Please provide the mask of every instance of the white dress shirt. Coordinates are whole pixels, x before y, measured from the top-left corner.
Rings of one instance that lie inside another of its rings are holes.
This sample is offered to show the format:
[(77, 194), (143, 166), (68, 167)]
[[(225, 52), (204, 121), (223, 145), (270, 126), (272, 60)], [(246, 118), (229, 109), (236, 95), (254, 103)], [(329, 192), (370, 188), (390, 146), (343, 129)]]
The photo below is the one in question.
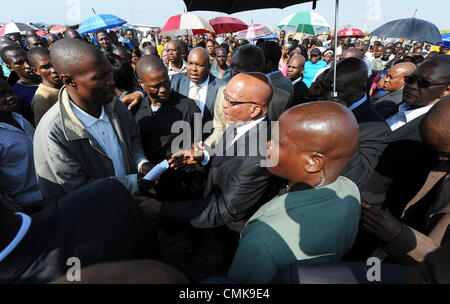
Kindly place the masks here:
[[(206, 80), (203, 83), (197, 84), (191, 81), (190, 82), (189, 89), (189, 93), (188, 97), (194, 100), (199, 108), (202, 114), (202, 116), (204, 115), (204, 111), (206, 104), (206, 100), (208, 89), (209, 79), (209, 75)], [(195, 96), (195, 91), (194, 87), (197, 85), (200, 86), (199, 94), (199, 98), (194, 98)]]
[(427, 113), (433, 106), (434, 105), (419, 108), (411, 110), (409, 110), (409, 105), (404, 103), (399, 107), (399, 112), (388, 118), (386, 121), (391, 128), (392, 132), (400, 128), (415, 119)]
[[(266, 117), (267, 116), (263, 116), (263, 117), (257, 120), (250, 121), (239, 125), (235, 127), (237, 132), (230, 132), (234, 130), (227, 130), (224, 135), (228, 134), (232, 134), (236, 133), (236, 135), (229, 145), (227, 139), (227, 148), (231, 147), (232, 145), (254, 127), (263, 121)], [(206, 166), (209, 162), (210, 160), (210, 156), (207, 150), (204, 150), (204, 157), (201, 163), (202, 166)], [(228, 127), (232, 129), (233, 126)]]
[(115, 171), (115, 176), (120, 177), (127, 175), (127, 172), (125, 166), (123, 154), (118, 140), (112, 124), (102, 105), (101, 114), (99, 118), (95, 118), (81, 109), (71, 101), (70, 104), (73, 111), (77, 118), (82, 122), (86, 129), (94, 138), (103, 150), (112, 161)]

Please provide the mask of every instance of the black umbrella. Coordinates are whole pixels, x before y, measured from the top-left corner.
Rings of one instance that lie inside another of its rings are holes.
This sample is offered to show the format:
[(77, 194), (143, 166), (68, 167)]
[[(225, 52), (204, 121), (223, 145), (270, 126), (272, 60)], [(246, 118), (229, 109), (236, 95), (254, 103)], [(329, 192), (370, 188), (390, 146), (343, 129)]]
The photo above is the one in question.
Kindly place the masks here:
[(280, 8), (280, 9), (297, 4), (309, 2), (313, 2), (313, 9), (315, 9), (317, 0), (222, 0), (218, 1), (214, 0), (184, 0), (188, 11), (199, 11), (197, 10), (214, 11), (223, 12), (229, 14), (245, 11), (257, 9), (272, 8)]
[(443, 39), (438, 28), (432, 23), (424, 20), (418, 19), (413, 17), (413, 18), (404, 19), (396, 20), (389, 22), (370, 33), (369, 36), (375, 36), (385, 38), (402, 38), (411, 40), (416, 41), (426, 42), (435, 44)]

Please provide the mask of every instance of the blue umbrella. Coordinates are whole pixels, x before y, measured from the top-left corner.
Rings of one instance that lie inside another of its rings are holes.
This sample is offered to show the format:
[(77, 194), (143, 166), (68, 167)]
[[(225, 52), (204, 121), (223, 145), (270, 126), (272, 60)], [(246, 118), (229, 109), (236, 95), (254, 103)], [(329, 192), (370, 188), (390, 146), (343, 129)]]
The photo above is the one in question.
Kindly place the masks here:
[(81, 23), (78, 32), (82, 34), (92, 33), (103, 29), (110, 29), (118, 27), (123, 25), (127, 23), (127, 21), (113, 15), (101, 14), (90, 17)]
[(380, 27), (368, 35), (386, 38), (402, 38), (409, 39), (415, 41), (428, 42), (434, 44), (442, 40), (441, 34), (438, 28), (432, 23), (424, 20), (419, 19), (412, 17), (414, 18), (403, 19), (392, 21)]
[(442, 46), (448, 48), (450, 48), (450, 40), (444, 40), (446, 41), (439, 42), (435, 45), (439, 46)]
[(450, 41), (450, 33), (446, 33), (442, 34), (442, 40), (445, 41)]
[[(279, 39), (279, 38), (276, 34), (272, 33), (273, 34), (263, 37), (261, 38), (263, 39), (268, 40), (272, 40)], [(262, 39), (260, 38), (254, 38), (256, 39), (252, 39), (255, 40)]]

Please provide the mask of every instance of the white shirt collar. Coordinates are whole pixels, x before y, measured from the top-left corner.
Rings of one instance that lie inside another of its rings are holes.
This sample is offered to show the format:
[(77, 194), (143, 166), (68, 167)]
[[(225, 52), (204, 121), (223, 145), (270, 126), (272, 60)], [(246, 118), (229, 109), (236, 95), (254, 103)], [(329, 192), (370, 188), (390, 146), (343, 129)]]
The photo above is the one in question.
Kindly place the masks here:
[(235, 138), (234, 139), (233, 143), (235, 142), (246, 133), (254, 127), (264, 120), (266, 116), (264, 116), (260, 118), (260, 119), (247, 122), (244, 123), (237, 126), (236, 125), (237, 134)]
[(403, 112), (406, 118), (406, 122), (408, 123), (413, 120), (427, 113), (433, 106), (433, 105), (428, 106), (424, 107), (416, 108), (418, 109), (409, 110), (409, 105), (408, 105), (404, 103), (399, 108), (399, 112)]
[(92, 126), (100, 120), (104, 121), (109, 123), (110, 121), (106, 113), (103, 104), (101, 107), (101, 114), (99, 118), (94, 117), (89, 114), (80, 108), (74, 103), (70, 100), (70, 105), (74, 113), (79, 120), (88, 128), (92, 127)]
[(292, 86), (296, 86), (294, 85), (296, 84), (302, 80), (303, 78), (301, 75), (299, 78), (292, 82)]

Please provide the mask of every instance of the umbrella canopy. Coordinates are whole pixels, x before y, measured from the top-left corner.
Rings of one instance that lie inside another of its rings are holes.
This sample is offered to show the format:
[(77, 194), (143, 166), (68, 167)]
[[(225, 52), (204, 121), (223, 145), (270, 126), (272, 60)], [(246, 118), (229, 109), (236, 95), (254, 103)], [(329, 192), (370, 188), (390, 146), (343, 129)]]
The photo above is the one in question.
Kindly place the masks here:
[(219, 17), (209, 20), (209, 22), (217, 34), (230, 33), (238, 32), (244, 30), (246, 30), (249, 26), (245, 23), (239, 19), (230, 17)]
[(448, 33), (443, 33), (442, 36), (442, 41), (450, 41), (450, 32)]
[(3, 25), (0, 29), (0, 35), (5, 35), (15, 33), (22, 33), (29, 30), (37, 30), (37, 28), (31, 26), (23, 23), (17, 23), (14, 22)]
[(280, 8), (280, 9), (297, 4), (309, 2), (313, 2), (313, 8), (315, 8), (316, 0), (223, 0), (219, 1), (205, 0), (184, 0), (188, 11), (197, 11), (202, 10), (223, 12), (229, 14), (245, 11), (257, 9), (272, 8)]
[(264, 25), (256, 24), (248, 27), (248, 28), (249, 29), (238, 32), (236, 36), (236, 39), (241, 40), (252, 40), (265, 37), (271, 35), (272, 35), (272, 31)]
[(409, 39), (415, 41), (427, 42), (434, 44), (442, 40), (441, 34), (438, 29), (433, 23), (423, 20), (415, 18), (404, 19), (396, 20), (389, 22), (370, 33), (369, 36), (374, 36), (386, 38), (402, 38)]
[(67, 29), (67, 28), (63, 26), (55, 26), (53, 27), (48, 31), (52, 34), (58, 34), (63, 33), (68, 30)]
[(330, 27), (328, 23), (322, 16), (317, 13), (313, 12), (298, 12), (290, 15), (284, 18), (277, 26), (280, 30), (284, 30), (290, 32), (304, 33), (314, 35), (324, 32), (330, 31)]
[(47, 35), (48, 33), (47, 31), (43, 30), (39, 30), (35, 33), (39, 36), (42, 37)]
[(188, 13), (184, 14), (181, 14), (170, 17), (166, 23), (163, 27), (161, 31), (164, 35), (174, 36), (185, 35), (193, 35), (208, 33), (215, 33), (215, 32), (211, 25), (203, 18), (194, 14)]
[(114, 28), (119, 27), (127, 23), (128, 22), (116, 16), (112, 15), (105, 14), (101, 14), (90, 17), (81, 23), (78, 30), (79, 33), (82, 34), (92, 33), (101, 30), (110, 29)]
[(367, 36), (361, 31), (361, 30), (353, 28), (346, 28), (348, 29), (344, 29), (338, 32), (338, 38), (352, 37), (353, 38), (363, 38)]
[[(262, 38), (262, 39), (267, 40), (276, 40), (280, 38), (274, 33), (271, 33), (270, 35), (263, 37)], [(256, 39), (252, 39), (254, 40), (261, 39), (259, 38), (254, 38)]]

